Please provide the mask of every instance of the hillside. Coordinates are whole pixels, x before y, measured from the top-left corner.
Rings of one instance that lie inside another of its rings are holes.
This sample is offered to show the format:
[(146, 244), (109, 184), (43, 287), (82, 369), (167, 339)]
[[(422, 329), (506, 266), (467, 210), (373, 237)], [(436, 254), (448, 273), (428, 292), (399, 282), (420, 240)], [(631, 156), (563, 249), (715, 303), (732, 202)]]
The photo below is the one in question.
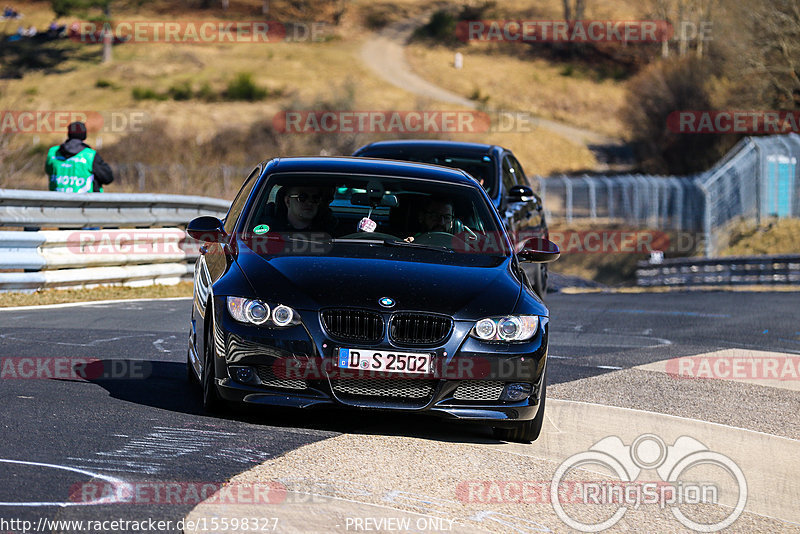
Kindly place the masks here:
[[(276, 131), (272, 121), (282, 110), (456, 110), (460, 107), (424, 99), (384, 82), (361, 63), (358, 52), (374, 30), (394, 21), (430, 12), (431, 5), (417, 0), (347, 2), (344, 12), (336, 12), (337, 2), (315, 2), (315, 10), (297, 11), (297, 2), (272, 1), (267, 19), (280, 22), (294, 41), (203, 43), (125, 42), (114, 46), (112, 63), (101, 63), (102, 45), (65, 39), (37, 42), (26, 40), (4, 46), (0, 101), (1, 109), (21, 111), (86, 111), (104, 116), (106, 131), (90, 133), (89, 141), (114, 165), (140, 162), (152, 167), (182, 166), (190, 176), (196, 167), (208, 172), (221, 164), (244, 169), (262, 159), (285, 154), (348, 153), (364, 143), (393, 134), (347, 133), (295, 134)], [(468, 97), (477, 90), (494, 107), (554, 118), (608, 135), (620, 135), (616, 114), (622, 93), (622, 82), (565, 71), (557, 62), (494, 51), (485, 47), (466, 51), (465, 69), (452, 69), (452, 46), (430, 47), (415, 41), (406, 52), (410, 64), (422, 77)], [(571, 139), (533, 128), (530, 132), (439, 133), (432, 136), (504, 144), (516, 152), (529, 174), (546, 174), (593, 168), (597, 164), (592, 153)], [(113, 22), (174, 22), (183, 23), (263, 20), (261, 0), (232, 1), (227, 11), (212, 2), (209, 9), (200, 9), (201, 2), (112, 1)], [(0, 174), (0, 186), (43, 188), (45, 183), (39, 171), (47, 146), (60, 142), (65, 135), (56, 127), (42, 132), (2, 133), (6, 164)], [(43, 30), (55, 18), (49, 2), (25, 3), (23, 23)], [(232, 195), (238, 181), (234, 177), (223, 192), (213, 178), (194, 181), (198, 193)], [(188, 182), (155, 179), (147, 181), (147, 191), (182, 191)], [(112, 191), (137, 191), (138, 184), (128, 178), (111, 185)], [(244, 76), (245, 100), (231, 96), (231, 84)], [(61, 25), (98, 16), (97, 11), (60, 18)], [(542, 14), (556, 16), (559, 2), (549, 0), (541, 5)], [(6, 36), (15, 33), (17, 22), (7, 20), (0, 29)], [(597, 3), (597, 15), (610, 14), (611, 2)], [(312, 42), (307, 31), (315, 21), (321, 29)], [(523, 9), (525, 2), (503, 3), (505, 10)], [(567, 94), (576, 95), (568, 106), (558, 101)], [(15, 170), (13, 184), (8, 175)]]

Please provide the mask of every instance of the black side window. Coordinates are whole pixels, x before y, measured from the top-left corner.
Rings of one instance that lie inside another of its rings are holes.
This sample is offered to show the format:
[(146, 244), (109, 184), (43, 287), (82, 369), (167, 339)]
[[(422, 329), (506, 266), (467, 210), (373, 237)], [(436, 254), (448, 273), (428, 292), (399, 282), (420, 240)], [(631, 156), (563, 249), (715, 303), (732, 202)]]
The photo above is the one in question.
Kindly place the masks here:
[(529, 183), (525, 174), (520, 164), (514, 157), (509, 157), (510, 161), (512, 170), (514, 172), (515, 178), (517, 184), (522, 185), (528, 186)]
[(233, 202), (226, 217), (224, 225), (225, 232), (229, 234), (233, 232), (237, 221), (252, 190), (256, 183), (261, 171), (261, 167), (256, 167), (251, 173), (245, 181), (242, 187)]
[(503, 158), (502, 169), (503, 167), (503, 177), (504, 195), (508, 194), (509, 190), (517, 184), (515, 173), (510, 161), (510, 158), (507, 156)]

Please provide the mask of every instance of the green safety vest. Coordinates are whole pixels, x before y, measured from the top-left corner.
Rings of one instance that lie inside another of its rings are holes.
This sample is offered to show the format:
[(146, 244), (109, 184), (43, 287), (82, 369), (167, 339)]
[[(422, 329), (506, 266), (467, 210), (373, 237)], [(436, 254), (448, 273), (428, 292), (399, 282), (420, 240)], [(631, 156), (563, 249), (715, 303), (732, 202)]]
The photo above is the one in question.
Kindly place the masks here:
[[(92, 170), (96, 151), (88, 147), (69, 158), (64, 158), (58, 154), (59, 146), (50, 147), (47, 158), (47, 169), (49, 176), (49, 189), (53, 191), (77, 193), (93, 192), (94, 183)], [(102, 186), (98, 189), (102, 193)]]

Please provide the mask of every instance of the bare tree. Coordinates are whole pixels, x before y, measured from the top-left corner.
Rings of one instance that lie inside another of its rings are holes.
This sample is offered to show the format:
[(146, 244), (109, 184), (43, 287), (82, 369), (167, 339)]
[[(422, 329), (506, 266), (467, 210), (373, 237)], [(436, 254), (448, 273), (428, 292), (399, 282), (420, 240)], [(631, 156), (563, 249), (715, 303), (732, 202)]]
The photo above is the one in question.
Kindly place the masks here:
[(583, 20), (585, 14), (586, 0), (562, 0), (563, 6), (564, 18), (566, 21)]
[[(716, 6), (720, 5), (720, 0), (650, 0), (650, 10), (653, 17), (669, 24), (673, 30), (673, 39), (677, 41), (678, 55), (684, 58), (694, 46), (697, 57), (703, 57), (706, 52), (705, 42), (708, 37), (703, 30), (712, 22)], [(662, 48), (661, 52), (662, 58), (668, 58), (670, 54), (670, 47), (669, 40), (665, 39), (662, 43)]]
[(742, 43), (736, 55), (737, 61), (733, 66), (741, 68), (741, 74), (750, 86), (757, 89), (757, 93), (753, 93), (753, 97), (761, 100), (761, 105), (777, 106), (784, 109), (800, 107), (796, 101), (800, 88), (800, 4), (795, 0), (773, 0), (769, 2), (759, 2), (751, 0), (743, 0), (739, 7), (738, 18), (747, 12), (746, 23), (745, 29), (749, 38)]

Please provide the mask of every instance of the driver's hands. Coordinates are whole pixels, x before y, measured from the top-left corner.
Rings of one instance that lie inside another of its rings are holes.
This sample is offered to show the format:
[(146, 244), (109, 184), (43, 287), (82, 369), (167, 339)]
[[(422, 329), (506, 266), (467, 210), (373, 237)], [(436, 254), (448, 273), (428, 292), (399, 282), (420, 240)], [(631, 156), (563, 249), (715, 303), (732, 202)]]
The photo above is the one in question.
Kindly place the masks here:
[(410, 243), (414, 241), (414, 237), (412, 236), (410, 236), (404, 239), (404, 241)]

